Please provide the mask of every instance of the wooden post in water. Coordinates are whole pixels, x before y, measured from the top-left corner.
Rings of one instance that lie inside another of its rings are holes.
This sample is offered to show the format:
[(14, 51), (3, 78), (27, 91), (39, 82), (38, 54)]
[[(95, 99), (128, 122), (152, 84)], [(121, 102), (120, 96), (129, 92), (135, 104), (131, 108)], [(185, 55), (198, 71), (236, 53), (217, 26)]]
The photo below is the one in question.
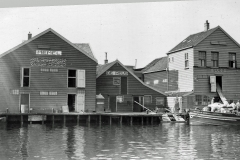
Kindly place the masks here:
[(42, 115), (42, 124), (44, 124), (44, 115)]
[(131, 115), (130, 120), (130, 125), (132, 125), (133, 121), (133, 117)]
[(90, 123), (91, 119), (90, 115), (88, 115), (87, 122)]
[(120, 116), (120, 125), (122, 125), (122, 116)]
[(53, 114), (52, 117), (52, 122), (54, 125), (55, 118)]
[(77, 124), (79, 124), (79, 121), (80, 115), (77, 115)]
[(66, 115), (63, 115), (63, 124), (65, 127), (66, 121)]
[(99, 115), (99, 124), (101, 124), (101, 115)]
[(143, 119), (143, 115), (141, 118), (142, 126), (144, 122)]
[(153, 126), (153, 119), (154, 117), (152, 115), (151, 119), (151, 123)]
[(112, 117), (110, 115), (109, 118), (110, 126), (112, 123)]
[(21, 115), (21, 124), (23, 124), (23, 115)]

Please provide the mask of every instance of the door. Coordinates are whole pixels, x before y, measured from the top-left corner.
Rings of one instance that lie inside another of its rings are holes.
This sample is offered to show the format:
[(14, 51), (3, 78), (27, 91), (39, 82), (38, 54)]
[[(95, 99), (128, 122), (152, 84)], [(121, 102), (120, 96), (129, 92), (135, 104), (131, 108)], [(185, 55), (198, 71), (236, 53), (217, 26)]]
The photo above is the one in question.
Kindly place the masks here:
[(28, 94), (21, 94), (20, 103), (20, 112), (23, 113), (28, 113), (29, 111), (30, 106), (29, 103), (30, 105), (29, 101), (30, 97), (29, 99), (30, 95)]
[(136, 102), (133, 102), (133, 112), (142, 112), (144, 110), (142, 106), (141, 106), (138, 104), (144, 105), (143, 104), (143, 96), (135, 96), (137, 97), (133, 97), (133, 101), (134, 101), (138, 102), (140, 104), (134, 103)]
[(112, 96), (108, 97), (110, 98), (110, 104), (109, 102), (110, 107), (109, 107), (111, 110), (111, 112), (116, 112), (116, 96)]
[(85, 90), (79, 90), (77, 94), (77, 104), (76, 111), (79, 112), (84, 112), (85, 110)]
[(74, 94), (68, 94), (68, 102), (69, 112), (75, 112), (75, 99), (76, 95)]

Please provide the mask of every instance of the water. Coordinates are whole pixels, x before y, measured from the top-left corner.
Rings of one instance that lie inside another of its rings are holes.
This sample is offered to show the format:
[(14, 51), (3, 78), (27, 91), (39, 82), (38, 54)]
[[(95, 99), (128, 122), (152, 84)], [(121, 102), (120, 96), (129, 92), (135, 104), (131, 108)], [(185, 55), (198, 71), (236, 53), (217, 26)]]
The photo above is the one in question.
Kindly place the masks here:
[(89, 125), (85, 124), (66, 124), (64, 127), (63, 124), (43, 124), (45, 125), (37, 124), (25, 125), (11, 124), (0, 124), (0, 160), (11, 159), (26, 159), (30, 160), (35, 159), (54, 159), (58, 160), (63, 159), (134, 159), (184, 159), (240, 159), (240, 127), (234, 127), (228, 126), (224, 127), (212, 126), (189, 126), (185, 124), (175, 123), (177, 124), (168, 124), (153, 125), (124, 125), (112, 124), (111, 126), (106, 124), (102, 125), (93, 124)]

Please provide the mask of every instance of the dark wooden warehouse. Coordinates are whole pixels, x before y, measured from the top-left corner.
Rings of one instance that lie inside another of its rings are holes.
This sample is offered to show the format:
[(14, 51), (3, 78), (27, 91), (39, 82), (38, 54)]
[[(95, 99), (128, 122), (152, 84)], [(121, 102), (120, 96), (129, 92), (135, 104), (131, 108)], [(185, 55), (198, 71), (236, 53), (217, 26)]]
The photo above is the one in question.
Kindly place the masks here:
[(97, 75), (97, 94), (102, 94), (105, 99), (104, 103), (105, 105), (105, 110), (109, 109), (113, 112), (139, 112), (143, 111), (143, 107), (133, 102), (135, 101), (141, 104), (150, 109), (154, 109), (156, 106), (163, 109), (166, 105), (166, 97), (164, 93), (147, 85), (136, 76), (131, 70), (126, 67), (118, 60), (102, 65), (98, 66)]
[(8, 108), (9, 112), (20, 112), (21, 109), (26, 110), (22, 112), (29, 112), (29, 110), (40, 112), (47, 112), (52, 109), (59, 110), (64, 106), (68, 106), (69, 112), (94, 111), (95, 109), (96, 87), (96, 70), (97, 62), (88, 44), (74, 44), (50, 28), (39, 34), (33, 37), (29, 34), (29, 39), (10, 50), (0, 55), (0, 110), (4, 111)]

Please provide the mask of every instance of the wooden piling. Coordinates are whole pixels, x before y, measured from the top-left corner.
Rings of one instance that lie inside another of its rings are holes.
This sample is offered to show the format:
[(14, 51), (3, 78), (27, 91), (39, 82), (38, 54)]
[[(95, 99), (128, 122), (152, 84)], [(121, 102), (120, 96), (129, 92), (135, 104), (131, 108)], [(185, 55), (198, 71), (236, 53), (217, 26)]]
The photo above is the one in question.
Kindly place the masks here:
[(142, 115), (141, 120), (142, 126), (144, 122), (143, 120), (143, 117)]
[(110, 126), (112, 123), (112, 117), (110, 115), (109, 118)]
[(63, 122), (65, 126), (66, 123), (66, 115), (63, 116)]
[(52, 123), (54, 123), (55, 119), (54, 115), (52, 115)]
[(101, 124), (101, 115), (99, 115), (99, 124)]
[(122, 125), (122, 116), (120, 116), (120, 125)]
[(90, 115), (88, 115), (87, 122), (90, 123), (91, 119)]
[(21, 124), (23, 124), (23, 115), (21, 115)]
[(77, 115), (77, 124), (79, 124), (79, 121), (80, 115)]
[(151, 123), (153, 126), (153, 118), (155, 117), (151, 117)]
[(132, 125), (133, 121), (133, 117), (131, 115), (130, 120), (130, 125)]
[(44, 124), (44, 115), (42, 115), (42, 124)]

